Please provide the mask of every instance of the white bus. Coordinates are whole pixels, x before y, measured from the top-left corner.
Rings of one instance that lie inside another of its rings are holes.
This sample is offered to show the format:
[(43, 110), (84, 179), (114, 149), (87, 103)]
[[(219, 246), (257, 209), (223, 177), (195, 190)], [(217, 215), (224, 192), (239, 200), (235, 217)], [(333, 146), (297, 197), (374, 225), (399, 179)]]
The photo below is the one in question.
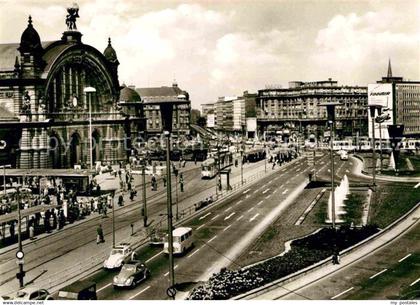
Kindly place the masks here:
[[(183, 254), (189, 249), (194, 246), (193, 245), (192, 228), (188, 227), (180, 227), (173, 230), (173, 253), (176, 254)], [(169, 245), (167, 239), (164, 243), (164, 253), (169, 253)]]

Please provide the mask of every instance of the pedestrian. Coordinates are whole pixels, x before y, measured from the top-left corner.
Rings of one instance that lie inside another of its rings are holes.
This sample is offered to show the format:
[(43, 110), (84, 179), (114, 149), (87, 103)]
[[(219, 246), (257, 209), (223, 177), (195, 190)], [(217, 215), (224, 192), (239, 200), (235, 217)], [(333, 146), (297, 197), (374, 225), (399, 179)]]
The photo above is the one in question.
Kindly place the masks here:
[(180, 191), (183, 192), (184, 192), (184, 180), (183, 175), (184, 174), (180, 173), (180, 179), (179, 177), (180, 181), (179, 179), (180, 185)]
[(130, 193), (130, 200), (133, 201), (135, 196), (137, 192), (135, 190), (131, 190)]
[(102, 226), (100, 223), (99, 226), (97, 228), (97, 244), (102, 243), (104, 243), (105, 242), (103, 232)]
[(30, 240), (34, 240), (35, 239), (34, 236), (34, 227), (32, 224), (29, 228), (29, 234)]
[(124, 204), (124, 199), (122, 194), (121, 193), (118, 199), (118, 204), (119, 206), (123, 206)]
[(163, 182), (163, 186), (166, 187), (166, 178), (165, 174), (162, 178)]
[(156, 191), (157, 190), (156, 183), (156, 177), (153, 175), (151, 179), (151, 187), (152, 191)]

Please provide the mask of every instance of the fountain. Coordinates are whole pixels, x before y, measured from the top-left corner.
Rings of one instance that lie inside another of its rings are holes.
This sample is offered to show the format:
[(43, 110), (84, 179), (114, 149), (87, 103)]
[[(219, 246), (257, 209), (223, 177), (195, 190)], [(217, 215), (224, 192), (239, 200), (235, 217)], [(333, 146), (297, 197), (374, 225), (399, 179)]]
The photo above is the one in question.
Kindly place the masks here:
[[(342, 223), (345, 221), (340, 217), (347, 212), (344, 210), (345, 205), (344, 203), (347, 198), (347, 196), (350, 192), (349, 191), (349, 182), (346, 174), (344, 176), (339, 185), (335, 188), (334, 192), (335, 200), (335, 222), (338, 223)], [(326, 223), (332, 223), (332, 196), (331, 192), (329, 197), (328, 204), (328, 217), (326, 221)]]
[(395, 171), (396, 170), (396, 166), (394, 156), (392, 152), (391, 151), (389, 162), (389, 169), (391, 169)]

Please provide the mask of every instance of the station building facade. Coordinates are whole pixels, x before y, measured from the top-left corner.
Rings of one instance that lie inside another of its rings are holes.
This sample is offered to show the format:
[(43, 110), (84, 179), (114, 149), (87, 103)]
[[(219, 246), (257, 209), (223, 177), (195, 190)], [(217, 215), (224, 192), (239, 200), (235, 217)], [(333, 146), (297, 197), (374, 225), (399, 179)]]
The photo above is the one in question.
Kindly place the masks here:
[[(0, 44), (0, 139), (5, 145), (1, 151), (1, 162), (20, 168), (71, 168), (75, 165), (87, 166), (90, 162), (90, 138), (92, 138), (92, 161), (102, 160), (114, 163), (127, 158), (125, 134), (127, 129), (127, 117), (120, 112), (117, 106), (119, 98), (118, 59), (109, 39), (108, 45), (103, 53), (93, 47), (82, 42), (82, 34), (76, 29), (67, 29), (59, 40), (42, 42), (30, 16), (27, 27), (22, 33), (20, 43)], [(85, 92), (87, 87), (93, 87), (95, 92)], [(92, 125), (88, 124), (91, 117)]]

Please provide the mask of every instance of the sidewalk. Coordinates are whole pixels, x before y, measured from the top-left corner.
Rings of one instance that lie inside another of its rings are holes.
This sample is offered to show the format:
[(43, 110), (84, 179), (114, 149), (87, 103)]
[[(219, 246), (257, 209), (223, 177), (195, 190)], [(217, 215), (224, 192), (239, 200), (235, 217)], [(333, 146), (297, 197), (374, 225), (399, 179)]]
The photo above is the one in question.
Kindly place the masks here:
[[(374, 179), (381, 181), (398, 182), (411, 182), (416, 183), (420, 182), (420, 177), (400, 177), (388, 176), (377, 174)], [(372, 179), (372, 176), (363, 173), (364, 167), (364, 165), (362, 161), (358, 158), (354, 156), (350, 156), (351, 160), (355, 163), (356, 166), (353, 172), (354, 175), (365, 179)]]
[[(112, 175), (108, 172), (103, 174), (98, 175), (95, 177), (102, 190), (109, 189), (117, 189), (116, 194), (117, 196), (122, 192), (120, 187), (119, 178)], [(91, 214), (86, 216), (82, 219), (80, 219), (72, 223), (68, 223), (60, 230), (52, 230), (51, 233), (43, 233), (36, 235), (36, 241), (55, 234), (68, 229), (82, 224), (90, 220), (102, 218), (102, 214), (98, 214), (98, 212), (92, 212)], [(138, 203), (141, 199), (142, 185), (141, 176), (137, 175), (134, 175), (134, 183), (133, 187), (138, 189), (138, 194), (132, 202), (129, 198), (129, 192), (123, 191), (125, 206), (129, 206)], [(150, 191), (150, 176), (146, 176), (146, 199), (150, 200), (153, 198), (161, 196), (166, 196), (166, 191), (163, 187), (156, 191)], [(201, 163), (194, 164), (193, 162), (189, 162), (182, 170), (182, 172), (187, 172), (201, 167)], [(0, 255), (13, 249), (17, 249), (17, 241), (13, 244), (0, 248)], [(28, 239), (22, 239), (22, 245), (24, 246), (34, 242), (35, 241)], [(117, 201), (118, 197), (114, 196), (114, 207), (116, 211), (122, 208), (118, 206)], [(24, 220), (22, 226), (22, 232), (25, 232)], [(175, 186), (175, 181), (173, 178), (171, 185)], [(114, 165), (113, 169), (118, 169), (118, 165)], [(157, 179), (158, 183), (162, 180), (161, 178)], [(40, 206), (43, 207), (48, 208), (48, 206)], [(9, 231), (6, 227), (6, 233)], [(7, 233), (6, 237), (10, 236)]]
[[(54, 291), (68, 283), (83, 277), (96, 270), (100, 269), (112, 246), (111, 217), (104, 219), (99, 219), (101, 215), (95, 215), (90, 218), (75, 223), (67, 228), (79, 226), (91, 219), (97, 219), (103, 223), (106, 243), (97, 245), (95, 241), (95, 233), (91, 231), (84, 233), (93, 236), (84, 236), (92, 240), (83, 246), (81, 246), (38, 266), (34, 263), (30, 262), (25, 265), (25, 270), (30, 270), (26, 272), (25, 283), (34, 279), (34, 285)], [(215, 194), (216, 186), (216, 180), (202, 180), (198, 177), (190, 181), (191, 184), (209, 183), (211, 185), (199, 193), (194, 193), (194, 187), (190, 187), (186, 183), (186, 193), (180, 193), (179, 211), (189, 211), (182, 216), (186, 217), (194, 213), (194, 204), (210, 196)], [(131, 227), (128, 225), (116, 230), (115, 234), (117, 243), (124, 242), (128, 242), (135, 246), (138, 246), (147, 240), (146, 232), (143, 228), (142, 223), (141, 217), (134, 223), (134, 228), (140, 228), (133, 237), (131, 234)], [(16, 265), (14, 259), (2, 264), (2, 268), (7, 265), (11, 271), (6, 274), (2, 274), (3, 279), (9, 278), (10, 280), (0, 286), (0, 296), (18, 290), (18, 282), (14, 276), (16, 272)], [(260, 175), (265, 175), (264, 170), (264, 161), (259, 161), (261, 162), (244, 165), (244, 182), (249, 182), (243, 187), (247, 187), (251, 181), (255, 181)], [(233, 167), (232, 172), (231, 184), (235, 186), (235, 190), (240, 189), (240, 165), (237, 169)], [(161, 209), (156, 213), (149, 215), (149, 223), (153, 221), (157, 223), (162, 217), (158, 214), (163, 210)], [(125, 216), (118, 216), (118, 211), (122, 208), (116, 208), (116, 223), (124, 221)], [(270, 169), (267, 162), (267, 175), (277, 172), (280, 168), (278, 165), (275, 171)], [(66, 229), (53, 233), (56, 234), (60, 233), (64, 236), (60, 240), (65, 241), (66, 237)], [(223, 198), (235, 192), (224, 191), (219, 197)], [(39, 242), (43, 238), (47, 238), (54, 234), (47, 234), (44, 236), (39, 236), (35, 242)], [(166, 202), (165, 194), (162, 194), (163, 198), (162, 203)], [(140, 201), (133, 201), (134, 205)], [(165, 189), (161, 187), (163, 193)], [(175, 216), (175, 207), (173, 207), (174, 211)], [(156, 198), (155, 202), (160, 198)]]
[(254, 292), (250, 292), (234, 299), (244, 299), (269, 300), (278, 299), (307, 286), (321, 279), (324, 279), (334, 273), (342, 271), (353, 263), (366, 257), (383, 247), (418, 223), (420, 219), (420, 204), (413, 211), (402, 220), (394, 226), (390, 226), (389, 228), (382, 231), (371, 240), (357, 248), (341, 255), (341, 260), (339, 265), (333, 265), (330, 258), (306, 269), (307, 271), (295, 276), (294, 280), (292, 276), (289, 280), (276, 281), (277, 283), (268, 284), (265, 289), (261, 288), (255, 289)]

